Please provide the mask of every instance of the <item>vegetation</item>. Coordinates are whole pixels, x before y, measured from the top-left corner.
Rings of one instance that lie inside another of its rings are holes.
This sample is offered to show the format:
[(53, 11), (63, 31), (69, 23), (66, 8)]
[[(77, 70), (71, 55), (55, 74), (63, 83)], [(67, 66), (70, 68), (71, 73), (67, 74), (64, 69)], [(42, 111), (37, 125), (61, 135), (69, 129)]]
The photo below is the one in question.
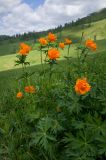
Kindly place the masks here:
[[(8, 86), (0, 98), (0, 114), (1, 118), (0, 125), (0, 158), (3, 160), (61, 160), (106, 160), (106, 110), (105, 105), (106, 107), (105, 74), (106, 63), (105, 65), (106, 56), (104, 50), (99, 50), (102, 52), (96, 54), (98, 47), (97, 43), (92, 40), (85, 41), (83, 34), (80, 42), (73, 45), (73, 41), (67, 38), (64, 43), (61, 39), (61, 43), (56, 39), (56, 35), (50, 33), (47, 38), (39, 38), (39, 50), (41, 65), (34, 67), (27, 67), (29, 64), (28, 58), (31, 47), (28, 44), (22, 43), (18, 54), (17, 53), (15, 64), (20, 66), (23, 68), (16, 71), (10, 71), (1, 73), (3, 79), (3, 73), (6, 78), (9, 74), (8, 82), (5, 77), (2, 83), (2, 89), (5, 88), (7, 82)], [(70, 48), (73, 46), (76, 51), (76, 57), (72, 59)], [(64, 50), (65, 54), (64, 60), (59, 62), (58, 60), (61, 55), (61, 50)], [(102, 49), (104, 41), (100, 41)], [(13, 79), (16, 78), (16, 83)], [(12, 72), (12, 79), (10, 76)]]
[[(105, 16), (106, 8), (98, 13), (94, 13), (82, 19), (76, 21), (46, 32), (34, 33), (30, 33), (22, 35), (17, 35), (13, 37), (5, 36), (0, 36), (0, 160), (106, 160), (106, 92), (105, 88), (106, 80), (106, 30), (105, 32), (106, 22)], [(49, 32), (54, 31), (55, 34)]]

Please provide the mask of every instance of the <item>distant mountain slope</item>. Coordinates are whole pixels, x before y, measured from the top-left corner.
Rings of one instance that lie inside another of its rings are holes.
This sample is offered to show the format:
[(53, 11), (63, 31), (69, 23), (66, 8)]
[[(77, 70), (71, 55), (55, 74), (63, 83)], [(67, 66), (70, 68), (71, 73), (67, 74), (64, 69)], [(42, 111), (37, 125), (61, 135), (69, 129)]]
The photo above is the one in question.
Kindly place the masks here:
[(95, 36), (97, 40), (106, 39), (106, 19), (102, 20), (99, 21), (95, 22), (94, 22), (89, 25), (90, 24), (86, 24), (82, 26), (82, 25), (75, 26), (71, 28), (67, 28), (67, 29), (65, 28), (63, 29), (62, 34), (63, 35), (66, 37), (69, 36), (67, 37), (71, 37), (72, 35), (73, 39), (75, 36), (76, 38), (81, 36), (81, 33), (84, 32), (85, 37), (88, 38), (94, 38), (94, 36)]
[(82, 24), (94, 22), (101, 20), (106, 19), (106, 8), (101, 9), (100, 11), (92, 13), (85, 17), (77, 20), (76, 24)]

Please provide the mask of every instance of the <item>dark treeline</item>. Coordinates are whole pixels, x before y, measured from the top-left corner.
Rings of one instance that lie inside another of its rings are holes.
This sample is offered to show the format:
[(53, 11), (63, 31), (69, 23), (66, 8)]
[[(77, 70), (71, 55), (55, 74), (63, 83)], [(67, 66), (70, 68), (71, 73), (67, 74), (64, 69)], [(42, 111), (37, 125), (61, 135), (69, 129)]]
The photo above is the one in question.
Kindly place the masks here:
[(9, 40), (10, 42), (19, 41), (24, 41), (22, 40), (26, 41), (30, 39), (31, 41), (31, 39), (36, 41), (39, 37), (47, 35), (48, 31), (49, 32), (57, 33), (60, 32), (65, 29), (71, 29), (71, 28), (79, 25), (79, 27), (80, 25), (83, 29), (85, 25), (86, 27), (86, 23), (90, 28), (92, 22), (94, 22), (104, 19), (106, 19), (106, 8), (103, 9), (98, 12), (96, 12), (92, 13), (85, 17), (80, 19), (80, 17), (78, 20), (69, 22), (70, 23), (66, 23), (62, 26), (63, 25), (60, 25), (57, 27), (53, 29), (50, 29), (46, 31), (39, 32), (35, 32), (35, 31), (22, 34), (18, 34), (11, 36), (4, 35), (0, 35), (0, 41), (2, 41)]

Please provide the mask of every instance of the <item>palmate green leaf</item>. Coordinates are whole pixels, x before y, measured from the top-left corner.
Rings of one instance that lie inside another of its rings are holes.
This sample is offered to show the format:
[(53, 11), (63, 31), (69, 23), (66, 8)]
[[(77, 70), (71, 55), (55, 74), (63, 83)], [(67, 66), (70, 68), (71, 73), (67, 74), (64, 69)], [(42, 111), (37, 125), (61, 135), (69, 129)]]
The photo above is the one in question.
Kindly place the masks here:
[(73, 137), (72, 133), (68, 133), (64, 139), (64, 141), (66, 144), (66, 152), (68, 156), (68, 157), (72, 158), (71, 157), (75, 158), (77, 154), (77, 158), (82, 157), (80, 156), (84, 157), (82, 156), (86, 157), (86, 159), (90, 157), (92, 157), (92, 158), (96, 156), (96, 150), (97, 152), (96, 148), (95, 143), (94, 145), (92, 134), (87, 130), (83, 131), (78, 131), (75, 137), (74, 135)]
[[(67, 108), (68, 108), (69, 113), (71, 114), (76, 113), (74, 114), (79, 114), (81, 112), (82, 108), (82, 106), (79, 102), (79, 97), (76, 96), (71, 93), (69, 98), (69, 102), (70, 102)], [(68, 103), (68, 102), (67, 101), (67, 103)]]
[(72, 122), (71, 125), (72, 126), (76, 129), (83, 129), (85, 127), (85, 123), (83, 121), (79, 121), (74, 119), (70, 122)]
[(54, 157), (54, 154), (56, 145), (56, 141), (57, 141), (55, 136), (51, 130), (52, 124), (52, 119), (48, 117), (43, 117), (45, 118), (42, 118), (39, 122), (37, 126), (37, 128), (36, 132), (32, 133), (31, 138), (32, 136), (32, 139), (30, 143), (30, 146), (34, 146), (33, 145), (41, 147), (42, 149), (50, 155), (50, 157)]
[(53, 124), (51, 128), (52, 132), (55, 134), (59, 132), (64, 131), (64, 129), (59, 123), (57, 120), (53, 120)]
[(30, 146), (34, 146), (33, 145), (37, 146), (41, 148), (46, 152), (52, 157), (54, 157), (54, 153), (56, 145), (55, 142), (56, 144), (56, 140), (54, 136), (49, 133), (41, 131), (37, 131), (37, 132), (32, 134), (32, 139), (30, 143)]
[(98, 136), (96, 140), (98, 141), (99, 153), (101, 155), (103, 155), (103, 153), (106, 157), (106, 131), (104, 135), (102, 135)]
[(73, 113), (79, 114), (80, 113), (82, 109), (82, 104), (81, 106), (78, 102), (74, 102), (70, 105), (71, 106), (67, 108), (69, 108), (69, 112), (72, 114)]
[(47, 132), (50, 128), (51, 129), (52, 124), (53, 120), (52, 118), (47, 116), (48, 117), (43, 117), (39, 122), (37, 127), (39, 130)]
[(85, 117), (87, 127), (89, 128), (87, 129), (90, 129), (92, 133), (95, 133), (93, 134), (98, 135), (106, 133), (106, 121), (102, 121), (102, 119), (96, 112), (94, 116), (92, 116), (89, 114), (85, 116), (86, 118)]

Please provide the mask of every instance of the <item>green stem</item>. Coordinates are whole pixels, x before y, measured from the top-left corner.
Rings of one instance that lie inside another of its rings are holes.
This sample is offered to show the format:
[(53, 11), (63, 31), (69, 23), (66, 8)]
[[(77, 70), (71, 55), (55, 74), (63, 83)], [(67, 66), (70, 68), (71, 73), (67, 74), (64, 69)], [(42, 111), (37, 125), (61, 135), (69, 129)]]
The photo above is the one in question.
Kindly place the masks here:
[(84, 34), (84, 32), (82, 32), (80, 44), (81, 45), (83, 40)]
[(70, 43), (68, 46), (67, 59), (67, 74), (68, 72), (67, 76), (69, 76), (70, 68), (69, 60), (70, 50)]
[(53, 64), (50, 64), (50, 69), (49, 78), (49, 82), (51, 82), (52, 72), (52, 68)]
[(67, 55), (69, 59), (70, 47), (70, 43), (68, 46), (68, 54)]
[(43, 60), (42, 49), (41, 51), (41, 60), (42, 72), (43, 70)]

